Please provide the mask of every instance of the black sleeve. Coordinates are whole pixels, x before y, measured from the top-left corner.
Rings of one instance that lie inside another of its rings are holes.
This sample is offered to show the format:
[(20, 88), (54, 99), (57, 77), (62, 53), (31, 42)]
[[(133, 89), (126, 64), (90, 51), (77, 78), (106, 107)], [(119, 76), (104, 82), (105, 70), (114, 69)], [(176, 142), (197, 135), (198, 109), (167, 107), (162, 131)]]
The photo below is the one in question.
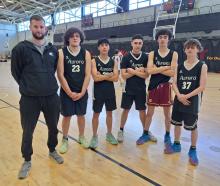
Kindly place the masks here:
[(21, 47), (17, 46), (15, 47), (14, 47), (12, 51), (11, 64), (11, 73), (14, 78), (19, 85), (20, 81), (20, 80), (24, 65), (23, 64), (23, 57), (21, 56), (24, 56), (20, 54), (22, 53)]
[(121, 63), (120, 64), (120, 69), (127, 69), (128, 67), (127, 63), (128, 64), (127, 56), (124, 56), (122, 59)]

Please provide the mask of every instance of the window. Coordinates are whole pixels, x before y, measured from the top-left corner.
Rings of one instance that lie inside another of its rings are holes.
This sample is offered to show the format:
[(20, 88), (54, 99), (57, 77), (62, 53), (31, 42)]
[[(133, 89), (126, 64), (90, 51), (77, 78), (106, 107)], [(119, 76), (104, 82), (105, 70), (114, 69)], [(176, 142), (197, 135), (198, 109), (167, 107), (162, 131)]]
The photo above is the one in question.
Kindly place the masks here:
[(151, 0), (151, 5), (154, 5), (163, 3), (163, 0)]

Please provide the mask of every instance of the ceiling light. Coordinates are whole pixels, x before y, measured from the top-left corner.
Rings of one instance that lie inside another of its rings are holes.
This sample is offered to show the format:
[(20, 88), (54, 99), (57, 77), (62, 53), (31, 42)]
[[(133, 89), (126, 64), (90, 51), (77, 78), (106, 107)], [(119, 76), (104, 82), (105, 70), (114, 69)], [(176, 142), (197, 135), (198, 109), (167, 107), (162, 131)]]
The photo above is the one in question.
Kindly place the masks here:
[(0, 5), (0, 8), (4, 8), (4, 6), (2, 5)]
[(35, 8), (39, 9), (43, 9), (44, 8), (38, 6)]

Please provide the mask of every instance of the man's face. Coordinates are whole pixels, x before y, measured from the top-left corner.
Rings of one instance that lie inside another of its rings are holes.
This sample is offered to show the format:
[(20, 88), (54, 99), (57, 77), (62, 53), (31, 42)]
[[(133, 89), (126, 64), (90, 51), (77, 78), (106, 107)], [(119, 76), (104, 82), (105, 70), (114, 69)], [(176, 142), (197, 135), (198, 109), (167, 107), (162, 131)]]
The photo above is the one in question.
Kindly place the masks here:
[(143, 40), (141, 39), (135, 39), (131, 42), (132, 50), (135, 52), (140, 52), (142, 48), (143, 44)]
[(158, 41), (159, 46), (163, 47), (167, 47), (168, 45), (169, 40), (169, 36), (167, 35), (161, 35), (159, 36), (157, 41)]
[(80, 34), (78, 33), (73, 33), (73, 34), (69, 39), (69, 45), (73, 47), (77, 47), (80, 46), (81, 39), (80, 38)]
[(40, 40), (44, 39), (44, 37), (46, 33), (46, 29), (44, 21), (40, 20), (32, 20), (30, 23), (30, 29), (34, 38), (38, 40)]
[(100, 54), (108, 54), (109, 50), (110, 49), (109, 44), (105, 43), (100, 44), (98, 47), (99, 52), (100, 50)]

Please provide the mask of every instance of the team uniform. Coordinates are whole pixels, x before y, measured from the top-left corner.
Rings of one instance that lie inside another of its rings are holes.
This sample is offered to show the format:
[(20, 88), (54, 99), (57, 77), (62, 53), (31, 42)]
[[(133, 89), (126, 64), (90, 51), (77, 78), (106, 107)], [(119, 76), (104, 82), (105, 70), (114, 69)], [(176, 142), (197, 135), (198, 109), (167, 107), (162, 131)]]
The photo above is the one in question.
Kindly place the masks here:
[[(103, 105), (105, 104), (106, 110), (107, 111), (112, 111), (116, 109), (116, 100), (114, 84), (112, 81), (103, 80), (105, 81), (94, 82), (94, 94), (93, 107), (93, 111), (97, 113), (100, 113), (102, 110)], [(114, 68), (114, 64), (115, 64), (113, 59), (109, 58), (109, 61), (106, 63), (102, 62), (102, 60), (98, 57), (95, 58), (97, 71), (98, 72), (102, 75), (109, 73), (113, 73)]]
[[(132, 76), (126, 80), (125, 92), (123, 92), (122, 97), (121, 108), (126, 109), (130, 109), (133, 103), (134, 100), (135, 102), (136, 111), (137, 110), (145, 110), (146, 108), (146, 88), (145, 79), (141, 78), (137, 76)], [(148, 56), (144, 53), (142, 52), (138, 55), (140, 56), (136, 56), (131, 52), (129, 52), (129, 54), (123, 57), (122, 60), (121, 65), (121, 69), (125, 69), (130, 68), (134, 69), (142, 67), (146, 68), (147, 66)]]
[[(64, 76), (72, 92), (80, 93), (82, 88), (85, 76), (86, 62), (85, 58), (86, 54), (86, 50), (82, 48), (81, 48), (79, 52), (75, 57), (71, 52), (68, 47), (66, 47), (61, 50), (63, 50), (64, 60)], [(76, 101), (73, 101), (65, 92), (61, 87), (60, 93), (61, 105), (61, 114), (64, 116), (80, 115), (84, 115), (86, 114), (88, 95), (87, 91), (84, 96), (80, 99)]]
[[(171, 123), (174, 125), (182, 126), (182, 122), (184, 122), (184, 128), (187, 130), (193, 130), (197, 128), (197, 126), (198, 114), (201, 103), (202, 93), (199, 94), (194, 96), (190, 98), (189, 97), (190, 105), (183, 105), (177, 98), (177, 96), (175, 96), (172, 114), (172, 118)], [(199, 61), (191, 70), (187, 70), (184, 65), (185, 64), (182, 64), (178, 66), (177, 77), (177, 86), (180, 93), (181, 94), (187, 94), (191, 92), (200, 86), (200, 80), (201, 70), (204, 63), (204, 62)]]
[[(160, 73), (156, 74), (152, 74), (150, 80), (148, 88), (148, 100), (147, 104), (153, 106), (169, 106), (172, 104), (171, 101), (171, 85), (169, 81), (170, 81), (171, 77), (169, 76), (164, 75)], [(157, 67), (166, 66), (171, 66), (171, 63), (174, 51), (170, 50), (168, 54), (164, 57), (161, 57), (157, 49), (154, 52), (153, 64)]]

